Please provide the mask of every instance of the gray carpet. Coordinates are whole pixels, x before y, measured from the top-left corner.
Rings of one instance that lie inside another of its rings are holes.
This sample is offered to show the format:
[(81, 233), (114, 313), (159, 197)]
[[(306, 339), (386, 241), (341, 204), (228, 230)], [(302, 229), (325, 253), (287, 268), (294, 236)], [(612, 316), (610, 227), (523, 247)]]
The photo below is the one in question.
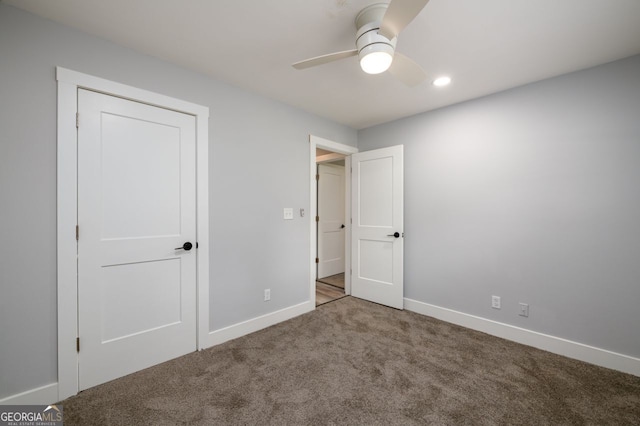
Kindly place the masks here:
[(565, 425), (569, 424), (612, 425), (640, 424), (640, 378), (587, 364), (507, 341), (406, 311), (400, 311), (348, 297), (319, 307), (316, 311), (213, 348), (185, 356), (88, 390), (62, 402), (66, 425), (172, 425), (177, 424), (232, 425), (319, 425), (330, 424), (369, 425), (400, 425), (423, 424), (446, 425)]

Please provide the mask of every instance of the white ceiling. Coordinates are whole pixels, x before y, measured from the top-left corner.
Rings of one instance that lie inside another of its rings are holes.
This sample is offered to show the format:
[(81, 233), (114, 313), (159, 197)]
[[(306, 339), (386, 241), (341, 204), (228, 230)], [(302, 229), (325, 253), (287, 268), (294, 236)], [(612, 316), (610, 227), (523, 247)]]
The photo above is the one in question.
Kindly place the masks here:
[(362, 73), (356, 57), (301, 71), (292, 68), (291, 63), (307, 58), (355, 47), (355, 17), (362, 8), (378, 1), (372, 0), (5, 0), (9, 4), (134, 49), (359, 129), (474, 98), (550, 77), (608, 62), (640, 53), (640, 0), (432, 0), (398, 38), (397, 49), (422, 66), (431, 78), (444, 74), (451, 76), (453, 83), (445, 88), (435, 88), (429, 81), (413, 88), (407, 88), (387, 73), (373, 76)]

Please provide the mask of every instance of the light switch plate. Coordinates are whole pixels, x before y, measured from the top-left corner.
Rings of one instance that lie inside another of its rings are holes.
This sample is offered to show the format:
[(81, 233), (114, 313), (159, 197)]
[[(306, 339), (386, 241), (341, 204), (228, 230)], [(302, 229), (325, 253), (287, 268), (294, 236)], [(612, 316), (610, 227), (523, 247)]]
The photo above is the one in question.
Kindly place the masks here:
[(284, 208), (284, 212), (283, 217), (285, 220), (292, 220), (293, 218), (293, 208)]

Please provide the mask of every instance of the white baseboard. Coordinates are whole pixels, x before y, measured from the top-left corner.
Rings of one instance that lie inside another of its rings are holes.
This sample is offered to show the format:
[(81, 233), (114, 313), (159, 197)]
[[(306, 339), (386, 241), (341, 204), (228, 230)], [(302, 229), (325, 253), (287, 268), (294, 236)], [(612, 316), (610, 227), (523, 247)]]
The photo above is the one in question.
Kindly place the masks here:
[(314, 310), (316, 306), (310, 301), (299, 304), (239, 323), (218, 330), (212, 331), (208, 334), (208, 340), (204, 342), (203, 348), (214, 346), (225, 342), (260, 330)]
[(640, 359), (557, 337), (490, 320), (418, 301), (404, 298), (404, 308), (414, 312), (485, 333), (519, 343), (571, 358), (638, 376), (640, 376)]
[(51, 383), (53, 384), (46, 385), (17, 394), (1, 399), (0, 400), (0, 405), (49, 405), (58, 401), (58, 383)]

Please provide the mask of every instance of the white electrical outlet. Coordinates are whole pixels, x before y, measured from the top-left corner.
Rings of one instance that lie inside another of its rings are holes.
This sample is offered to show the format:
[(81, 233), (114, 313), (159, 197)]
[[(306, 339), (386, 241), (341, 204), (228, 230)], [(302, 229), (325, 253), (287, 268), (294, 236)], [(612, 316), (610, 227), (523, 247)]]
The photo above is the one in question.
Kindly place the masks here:
[(501, 309), (501, 300), (500, 296), (492, 296), (492, 300), (491, 304), (492, 308), (497, 309)]
[(264, 292), (264, 301), (269, 301), (270, 299), (270, 289), (265, 289)]
[(519, 315), (524, 317), (528, 317), (529, 315), (529, 305), (525, 303), (520, 303), (519, 306), (520, 312), (519, 310)]
[(286, 220), (293, 220), (293, 208), (284, 208), (283, 213), (283, 218)]

